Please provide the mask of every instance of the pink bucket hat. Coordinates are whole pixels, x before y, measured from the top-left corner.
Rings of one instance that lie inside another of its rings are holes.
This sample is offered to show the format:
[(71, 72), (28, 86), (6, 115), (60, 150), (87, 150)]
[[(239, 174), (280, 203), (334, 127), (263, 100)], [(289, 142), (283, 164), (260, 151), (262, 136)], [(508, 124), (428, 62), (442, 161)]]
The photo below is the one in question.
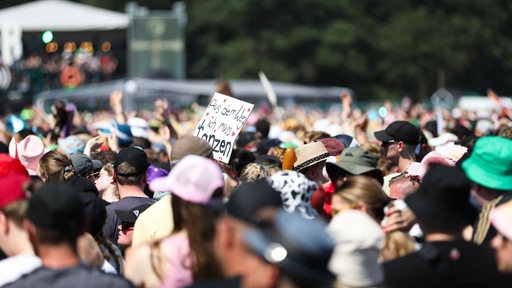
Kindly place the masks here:
[(505, 203), (494, 208), (490, 213), (490, 221), (497, 231), (503, 235), (508, 239), (512, 239), (512, 200)]
[(15, 154), (15, 158), (19, 159), (22, 165), (26, 168), (30, 175), (37, 175), (39, 164), (40, 158), (44, 155), (45, 151), (45, 147), (42, 141), (38, 137), (33, 135), (29, 135), (21, 141), (16, 145)]
[(151, 191), (168, 191), (177, 196), (187, 201), (198, 204), (208, 204), (215, 190), (224, 187), (224, 180), (222, 171), (217, 163), (207, 158), (196, 155), (188, 155), (178, 162), (178, 164), (173, 168), (168, 176), (154, 179), (150, 184)]

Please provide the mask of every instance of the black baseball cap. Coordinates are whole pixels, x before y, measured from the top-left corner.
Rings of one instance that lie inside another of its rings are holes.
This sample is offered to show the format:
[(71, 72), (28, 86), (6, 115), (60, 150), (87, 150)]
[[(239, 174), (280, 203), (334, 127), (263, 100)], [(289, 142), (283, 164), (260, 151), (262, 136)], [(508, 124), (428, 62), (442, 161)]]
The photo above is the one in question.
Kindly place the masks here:
[(226, 210), (228, 214), (247, 223), (254, 224), (258, 224), (257, 213), (262, 209), (266, 207), (273, 207), (280, 208), (283, 204), (281, 194), (270, 185), (266, 179), (260, 179), (255, 181), (242, 184), (235, 189), (226, 205)]
[[(147, 157), (145, 151), (138, 147), (130, 146), (119, 151), (114, 161), (114, 170), (117, 175), (126, 176), (132, 176), (137, 175), (144, 174), (150, 165), (148, 162)], [(118, 170), (119, 166), (124, 163), (130, 164), (129, 165), (134, 168), (132, 170), (131, 168), (129, 173), (125, 172), (121, 172)]]
[(150, 206), (152, 205), (150, 204), (143, 204), (138, 206), (137, 206), (129, 210), (115, 210), (116, 215), (117, 215), (122, 222), (133, 223), (135, 223), (139, 215)]
[(416, 145), (420, 143), (421, 137), (420, 129), (415, 126), (407, 121), (395, 121), (390, 124), (386, 129), (374, 132), (375, 138), (383, 142), (397, 141), (401, 141), (407, 144), (411, 144)]

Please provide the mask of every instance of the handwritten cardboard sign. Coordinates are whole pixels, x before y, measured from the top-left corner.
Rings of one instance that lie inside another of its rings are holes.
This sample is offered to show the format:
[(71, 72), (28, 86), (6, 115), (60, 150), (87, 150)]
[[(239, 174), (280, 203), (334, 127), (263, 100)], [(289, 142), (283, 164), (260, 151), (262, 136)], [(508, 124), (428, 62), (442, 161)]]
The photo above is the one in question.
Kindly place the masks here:
[(216, 92), (206, 109), (193, 134), (207, 141), (212, 146), (214, 159), (218, 160), (225, 163), (228, 163), (233, 149), (236, 138), (249, 116), (253, 109), (254, 105)]

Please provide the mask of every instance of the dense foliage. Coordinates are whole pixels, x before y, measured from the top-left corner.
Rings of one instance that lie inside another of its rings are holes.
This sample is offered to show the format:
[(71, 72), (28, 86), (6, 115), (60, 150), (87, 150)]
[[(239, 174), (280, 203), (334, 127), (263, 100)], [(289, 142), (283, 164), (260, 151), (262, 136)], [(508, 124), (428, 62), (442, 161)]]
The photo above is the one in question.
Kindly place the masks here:
[[(427, 97), (440, 87), (454, 88), (484, 93), (487, 88), (492, 88), (502, 95), (512, 93), (512, 16), (512, 2), (504, 0), (487, 1), (483, 0), (435, 0), (420, 1), (400, 0), (390, 1), (368, 0), (357, 1), (352, 0), (187, 0), (187, 69), (189, 78), (244, 78), (257, 79), (257, 71), (264, 71), (270, 79), (316, 85), (350, 86), (358, 93), (359, 99), (372, 99), (395, 98), (408, 95), (414, 98)], [(110, 9), (123, 11), (126, 1), (81, 0), (81, 2)], [(172, 8), (172, 1), (144, 0), (138, 4), (155, 10)], [(27, 1), (2, 1), (1, 8)]]

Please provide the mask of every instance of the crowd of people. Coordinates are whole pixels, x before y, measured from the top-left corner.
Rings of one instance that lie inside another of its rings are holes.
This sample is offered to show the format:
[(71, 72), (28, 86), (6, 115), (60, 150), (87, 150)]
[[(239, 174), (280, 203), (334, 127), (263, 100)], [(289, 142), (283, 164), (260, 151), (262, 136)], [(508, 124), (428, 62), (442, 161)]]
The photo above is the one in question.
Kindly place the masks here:
[(0, 287), (241, 287), (245, 288), (310, 287), (512, 287), (512, 122), (506, 109), (491, 112), (486, 116), (458, 109), (430, 111), (419, 104), (396, 107), (386, 102), (387, 116), (376, 119), (353, 106), (351, 95), (344, 91), (340, 97), (342, 110), (308, 111), (294, 105), (274, 111), (265, 105), (254, 110), (237, 138), (229, 162), (216, 161), (210, 143), (192, 134), (205, 108), (197, 105), (181, 110), (172, 110), (165, 99), (156, 100), (152, 111), (124, 111), (122, 93), (115, 91), (111, 96), (109, 109), (92, 113), (81, 111), (72, 103), (56, 102), (50, 114), (31, 108), (4, 118), (0, 126), (0, 246)]

